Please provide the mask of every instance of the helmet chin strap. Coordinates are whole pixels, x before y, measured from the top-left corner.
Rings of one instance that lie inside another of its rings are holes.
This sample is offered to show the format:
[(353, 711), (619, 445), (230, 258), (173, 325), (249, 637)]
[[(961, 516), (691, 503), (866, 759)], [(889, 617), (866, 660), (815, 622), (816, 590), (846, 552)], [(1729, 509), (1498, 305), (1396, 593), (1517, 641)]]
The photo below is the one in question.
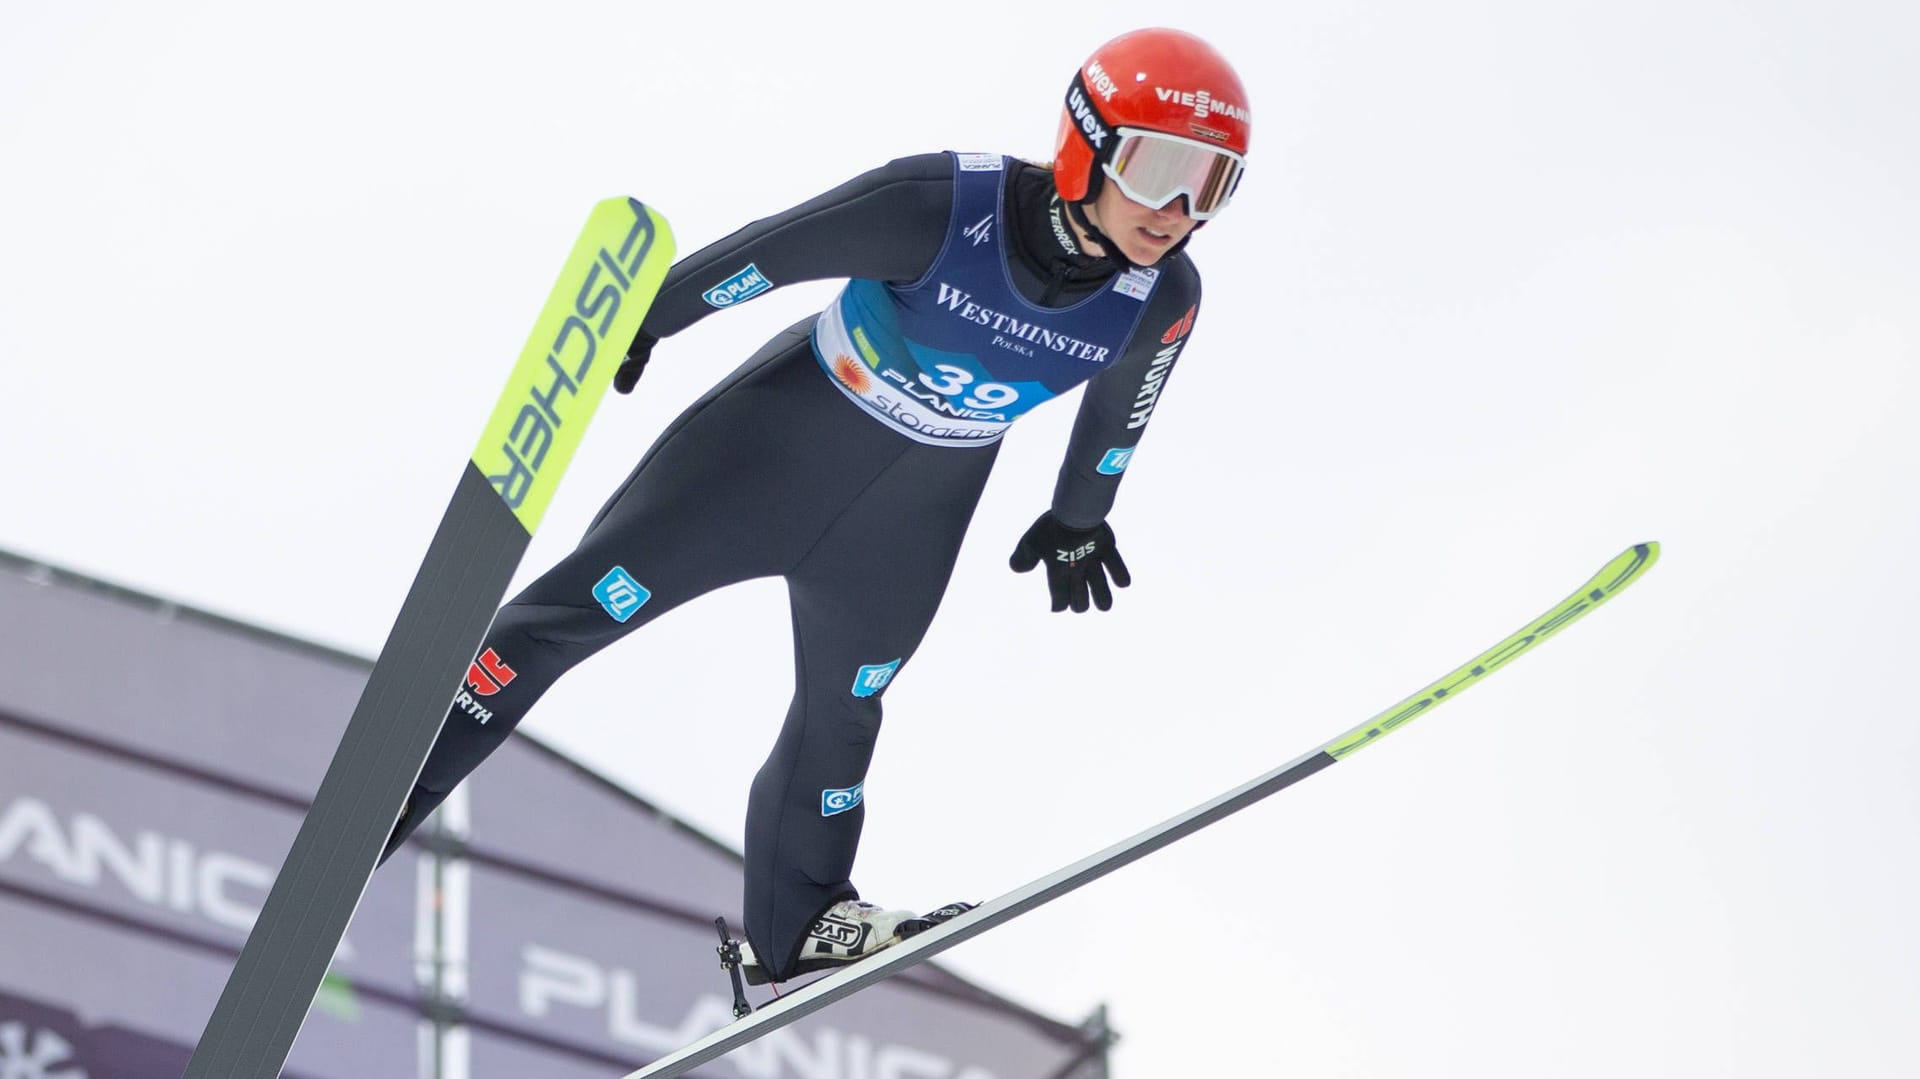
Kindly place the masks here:
[(1096, 226), (1092, 222), (1085, 211), (1085, 206), (1094, 200), (1089, 199), (1084, 202), (1066, 203), (1066, 212), (1075, 225), (1102, 249), (1105, 257), (1130, 269), (1140, 268), (1125, 256), (1117, 244)]

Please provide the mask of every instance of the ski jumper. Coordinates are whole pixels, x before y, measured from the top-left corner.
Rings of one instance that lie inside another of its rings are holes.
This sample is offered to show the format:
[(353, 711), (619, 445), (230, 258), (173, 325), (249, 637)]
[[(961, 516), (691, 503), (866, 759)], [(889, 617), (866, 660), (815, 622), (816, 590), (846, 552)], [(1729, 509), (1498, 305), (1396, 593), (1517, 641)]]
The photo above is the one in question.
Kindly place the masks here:
[(997, 155), (931, 154), (901, 159), (707, 247), (673, 267), (642, 330), (661, 339), (714, 312), (792, 282), (845, 276), (850, 282), (827, 310), (782, 332), (672, 422), (601, 510), (577, 548), (500, 610), (422, 772), (404, 830), (410, 830), (509, 733), (548, 686), (585, 658), (696, 596), (731, 583), (777, 575), (788, 583), (795, 643), (795, 693), (771, 753), (752, 784), (746, 820), (745, 934), (776, 979), (788, 976), (812, 921), (834, 902), (859, 895), (850, 878), (865, 811), (864, 783), (881, 721), (883, 692), (911, 660), (944, 594), (960, 545), (1008, 425), (1035, 405), (1087, 384), (1052, 502), (1056, 516), (1078, 527), (1102, 522), (1196, 314), (1200, 278), (1184, 253), (1134, 271), (1077, 250), (1046, 170)]

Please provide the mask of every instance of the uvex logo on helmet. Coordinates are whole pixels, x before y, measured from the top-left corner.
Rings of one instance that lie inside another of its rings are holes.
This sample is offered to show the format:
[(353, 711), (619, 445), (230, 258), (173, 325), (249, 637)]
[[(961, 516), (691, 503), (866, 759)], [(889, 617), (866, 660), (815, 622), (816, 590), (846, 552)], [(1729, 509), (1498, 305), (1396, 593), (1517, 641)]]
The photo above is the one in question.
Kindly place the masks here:
[(1110, 102), (1119, 90), (1119, 86), (1107, 72), (1098, 59), (1094, 58), (1088, 62), (1083, 73), (1088, 88), (1098, 94), (1101, 100)]
[(1180, 30), (1154, 28), (1129, 32), (1104, 44), (1079, 68), (1067, 91), (1056, 139), (1054, 172), (1056, 187), (1066, 202), (1083, 202), (1098, 195), (1103, 166), (1120, 140), (1114, 133), (1123, 128), (1152, 132), (1201, 143), (1244, 156), (1250, 144), (1251, 114), (1245, 89), (1231, 65), (1206, 41)]

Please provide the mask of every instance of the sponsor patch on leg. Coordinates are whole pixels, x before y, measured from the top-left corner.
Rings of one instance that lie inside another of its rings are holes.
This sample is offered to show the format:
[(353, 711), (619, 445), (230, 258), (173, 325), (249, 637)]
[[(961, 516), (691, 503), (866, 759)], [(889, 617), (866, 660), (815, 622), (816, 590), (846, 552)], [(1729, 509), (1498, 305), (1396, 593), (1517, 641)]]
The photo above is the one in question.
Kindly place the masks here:
[(863, 800), (863, 783), (846, 789), (826, 790), (822, 792), (821, 813), (822, 817), (829, 817), (846, 812), (860, 805)]
[(853, 696), (860, 698), (872, 697), (881, 692), (890, 682), (903, 660), (897, 659), (887, 663), (862, 666), (857, 672), (851, 691)]
[(651, 597), (650, 591), (640, 584), (622, 567), (616, 566), (594, 586), (592, 594), (611, 618), (620, 623), (628, 621)]

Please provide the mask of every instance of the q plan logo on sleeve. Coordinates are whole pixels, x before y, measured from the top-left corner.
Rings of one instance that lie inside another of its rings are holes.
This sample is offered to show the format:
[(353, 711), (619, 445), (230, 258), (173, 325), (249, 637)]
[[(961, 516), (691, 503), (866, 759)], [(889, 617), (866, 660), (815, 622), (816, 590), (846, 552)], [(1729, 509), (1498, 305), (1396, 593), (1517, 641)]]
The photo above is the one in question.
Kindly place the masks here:
[(703, 293), (703, 299), (712, 307), (725, 308), (751, 299), (772, 288), (773, 284), (757, 269), (757, 265), (751, 263), (731, 277)]
[(592, 594), (609, 616), (617, 622), (625, 623), (651, 598), (651, 592), (640, 584), (622, 567), (616, 566), (594, 586)]

